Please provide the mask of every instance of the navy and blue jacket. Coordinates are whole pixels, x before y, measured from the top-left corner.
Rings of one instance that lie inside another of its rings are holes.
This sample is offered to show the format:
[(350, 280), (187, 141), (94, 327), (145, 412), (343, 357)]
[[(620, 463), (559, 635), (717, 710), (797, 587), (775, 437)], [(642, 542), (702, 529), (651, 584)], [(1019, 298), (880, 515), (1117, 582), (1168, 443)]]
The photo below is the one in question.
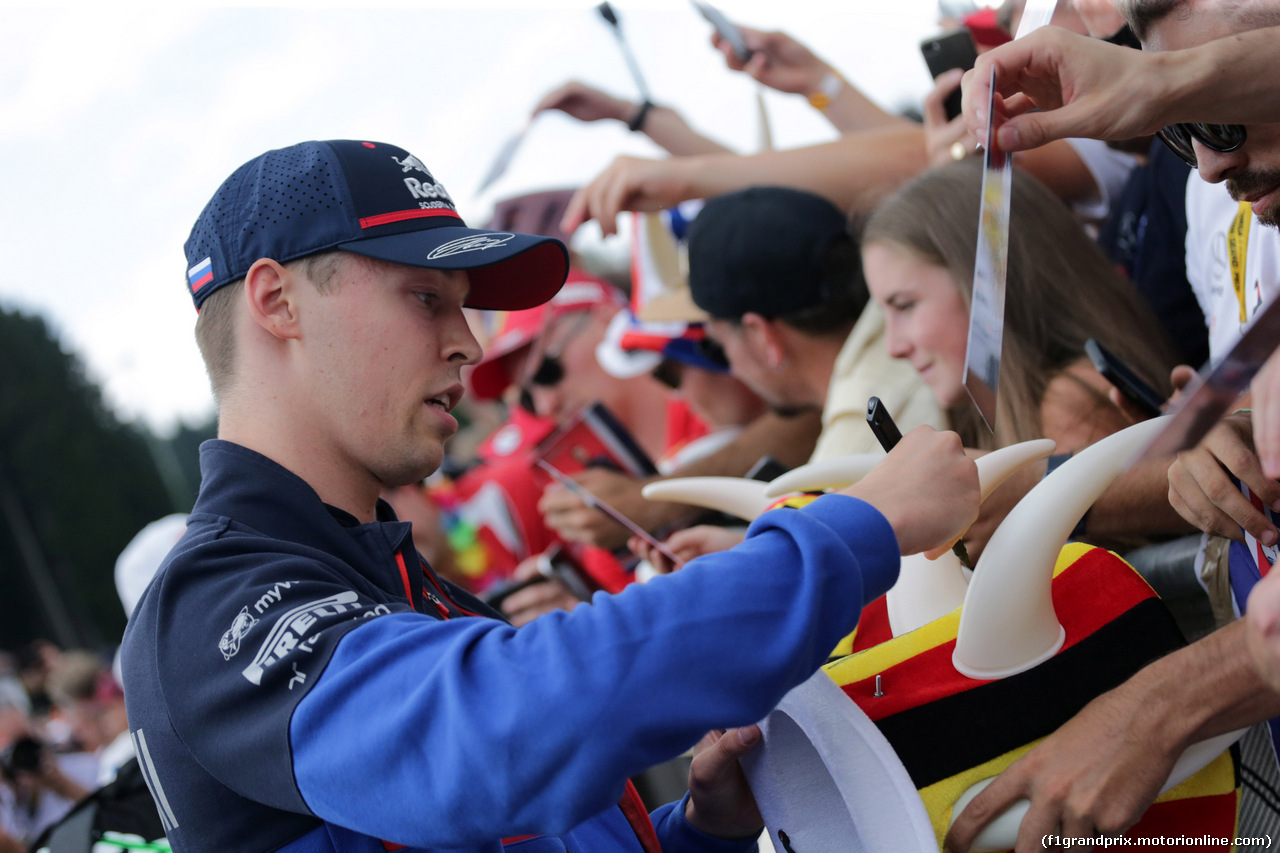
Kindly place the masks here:
[[(889, 524), (869, 505), (845, 496), (826, 496), (800, 510), (774, 510), (757, 520), (738, 549), (700, 558), (679, 572), (514, 629), (478, 601), (434, 575), (413, 549), (409, 526), (380, 505), (380, 521), (364, 524), (323, 502), (303, 480), (264, 456), (227, 441), (202, 445), (203, 484), (188, 529), (137, 606), (125, 633), (123, 660), (128, 716), (139, 757), (175, 851), (335, 851), (434, 850), (509, 851), (641, 851), (641, 841), (618, 805), (628, 777), (685, 751), (709, 729), (744, 725), (761, 719), (789, 689), (806, 679), (855, 623), (864, 603), (884, 593), (897, 577), (897, 543)], [(653, 825), (666, 853), (739, 853), (754, 843), (713, 839), (688, 825), (679, 802), (653, 812)]]

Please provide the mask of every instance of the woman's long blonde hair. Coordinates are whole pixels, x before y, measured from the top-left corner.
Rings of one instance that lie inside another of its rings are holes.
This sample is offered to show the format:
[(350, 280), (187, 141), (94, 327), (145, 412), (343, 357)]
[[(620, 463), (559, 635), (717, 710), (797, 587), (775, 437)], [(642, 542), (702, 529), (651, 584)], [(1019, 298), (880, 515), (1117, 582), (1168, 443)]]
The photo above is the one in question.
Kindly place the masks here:
[[(1039, 409), (1050, 381), (1085, 355), (1084, 342), (1093, 337), (1123, 360), (1142, 378), (1164, 394), (1171, 392), (1169, 373), (1174, 361), (1166, 336), (1154, 316), (1128, 281), (1117, 271), (1060, 200), (1031, 176), (1015, 169), (1013, 178), (1005, 318), (996, 435), (991, 435), (967, 398), (949, 410), (952, 426), (970, 447), (991, 448), (1043, 436)], [(939, 167), (913, 180), (878, 207), (863, 227), (862, 244), (889, 243), (904, 248), (928, 262), (948, 270), (968, 305), (971, 299), (980, 207), (981, 162), (975, 158)]]

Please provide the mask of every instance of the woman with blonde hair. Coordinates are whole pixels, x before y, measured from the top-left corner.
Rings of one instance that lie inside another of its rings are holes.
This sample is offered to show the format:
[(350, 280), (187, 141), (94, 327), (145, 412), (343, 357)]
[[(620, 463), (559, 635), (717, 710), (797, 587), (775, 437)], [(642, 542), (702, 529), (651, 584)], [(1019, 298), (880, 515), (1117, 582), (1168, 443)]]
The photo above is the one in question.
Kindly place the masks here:
[(887, 345), (892, 356), (908, 360), (929, 385), (968, 447), (989, 449), (1032, 438), (1049, 437), (1058, 442), (1060, 452), (1077, 450), (1131, 423), (1130, 419), (1107, 398), (1110, 386), (1095, 369), (1085, 353), (1085, 340), (1095, 338), (1162, 394), (1170, 393), (1171, 350), (1151, 311), (1077, 223), (1061, 201), (1030, 175), (1014, 170), (1004, 333), (995, 434), (985, 428), (962, 383), (978, 231), (981, 162), (968, 160), (937, 168), (912, 181), (878, 207), (867, 221), (862, 238), (864, 270), (871, 296), (885, 309)]

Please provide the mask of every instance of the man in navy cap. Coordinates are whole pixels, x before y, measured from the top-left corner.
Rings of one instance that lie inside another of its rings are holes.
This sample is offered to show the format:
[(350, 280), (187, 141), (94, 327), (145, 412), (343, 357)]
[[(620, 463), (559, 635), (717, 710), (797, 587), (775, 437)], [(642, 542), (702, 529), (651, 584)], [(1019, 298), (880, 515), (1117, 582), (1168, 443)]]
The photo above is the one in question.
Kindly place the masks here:
[(851, 233), (844, 212), (821, 196), (787, 187), (756, 186), (710, 199), (691, 225), (688, 238), (689, 288), (694, 304), (709, 316), (707, 332), (723, 347), (733, 373), (780, 412), (822, 411), (822, 430), (811, 461), (856, 453), (879, 452), (881, 446), (865, 422), (867, 400), (877, 395), (897, 423), (907, 427), (945, 424), (946, 418), (928, 388), (907, 362), (889, 357), (885, 342), (884, 315), (869, 299), (859, 257), (856, 234)]
[[(201, 447), (201, 490), (186, 531), (133, 612), (124, 643), (124, 677), (133, 743), (174, 850), (750, 851), (762, 823), (735, 758), (760, 738), (753, 726), (788, 689), (807, 678), (854, 623), (863, 604), (896, 578), (899, 554), (950, 543), (976, 515), (975, 467), (965, 458), (955, 435), (922, 430), (849, 493), (763, 516), (741, 548), (692, 563), (678, 575), (515, 629), (474, 598), (435, 576), (379, 494), (383, 488), (418, 481), (438, 466), (461, 391), (459, 371), (482, 356), (461, 311), (464, 306), (520, 310), (547, 300), (562, 286), (568, 260), (554, 239), (467, 229), (442, 185), (400, 147), (356, 140), (306, 143), (264, 154), (239, 169), (218, 189), (186, 243), (189, 288), (201, 314), (196, 327), (221, 410), (218, 439)], [(688, 796), (651, 816), (626, 782), (627, 777), (691, 747), (711, 729), (693, 766)]]

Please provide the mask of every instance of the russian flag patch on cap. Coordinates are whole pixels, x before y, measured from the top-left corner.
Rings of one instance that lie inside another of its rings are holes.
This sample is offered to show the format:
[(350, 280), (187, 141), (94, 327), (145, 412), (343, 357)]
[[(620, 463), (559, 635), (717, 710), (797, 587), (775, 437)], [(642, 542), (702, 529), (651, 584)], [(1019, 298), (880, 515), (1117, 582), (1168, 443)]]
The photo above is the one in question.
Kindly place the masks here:
[(206, 258), (188, 270), (188, 277), (190, 290), (193, 294), (197, 291), (204, 285), (212, 281), (213, 277), (211, 257)]

